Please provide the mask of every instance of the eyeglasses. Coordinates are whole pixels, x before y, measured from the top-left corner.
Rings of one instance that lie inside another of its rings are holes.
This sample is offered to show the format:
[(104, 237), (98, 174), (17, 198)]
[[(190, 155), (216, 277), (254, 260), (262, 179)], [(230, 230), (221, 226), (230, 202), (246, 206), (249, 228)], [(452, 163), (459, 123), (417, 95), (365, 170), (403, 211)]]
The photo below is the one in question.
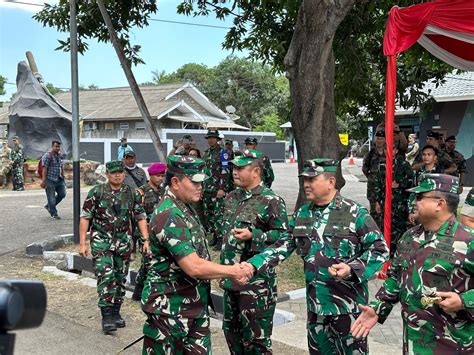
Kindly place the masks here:
[(424, 199), (424, 198), (428, 198), (438, 200), (444, 199), (442, 197), (436, 196), (427, 196), (423, 194), (416, 194), (415, 196), (415, 200), (418, 201), (420, 201)]

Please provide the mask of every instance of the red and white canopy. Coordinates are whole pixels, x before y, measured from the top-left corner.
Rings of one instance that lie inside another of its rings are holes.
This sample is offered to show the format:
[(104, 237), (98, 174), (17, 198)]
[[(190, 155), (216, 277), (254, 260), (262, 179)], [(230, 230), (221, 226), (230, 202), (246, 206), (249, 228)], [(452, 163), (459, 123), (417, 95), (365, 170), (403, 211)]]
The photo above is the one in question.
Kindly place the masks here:
[[(393, 147), (393, 136), (396, 84), (396, 55), (408, 49), (417, 42), (439, 59), (457, 68), (470, 71), (474, 70), (474, 0), (436, 0), (431, 2), (415, 5), (404, 8), (393, 7), (390, 12), (384, 38), (384, 55), (388, 56), (386, 87), (386, 122), (385, 126), (387, 147)], [(386, 164), (386, 198), (384, 208), (384, 232), (386, 241), (390, 246), (392, 185), (392, 169), (393, 153), (391, 149), (387, 149)]]
[(389, 16), (384, 39), (384, 54), (388, 56), (397, 54), (406, 50), (417, 42), (436, 57), (457, 68), (465, 70), (474, 70), (474, 0), (438, 0), (430, 2), (403, 8), (393, 7)]

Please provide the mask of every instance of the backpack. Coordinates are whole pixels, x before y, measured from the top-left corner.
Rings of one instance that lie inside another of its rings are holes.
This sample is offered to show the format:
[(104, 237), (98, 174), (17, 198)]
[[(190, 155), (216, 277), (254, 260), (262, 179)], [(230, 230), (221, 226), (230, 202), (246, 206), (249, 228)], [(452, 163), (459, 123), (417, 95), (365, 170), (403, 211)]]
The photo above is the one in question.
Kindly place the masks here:
[[(44, 155), (39, 159), (37, 167), (37, 173), (38, 175), (42, 180), (43, 176), (43, 157)], [(51, 159), (52, 155), (50, 151), (48, 154), (50, 159)]]

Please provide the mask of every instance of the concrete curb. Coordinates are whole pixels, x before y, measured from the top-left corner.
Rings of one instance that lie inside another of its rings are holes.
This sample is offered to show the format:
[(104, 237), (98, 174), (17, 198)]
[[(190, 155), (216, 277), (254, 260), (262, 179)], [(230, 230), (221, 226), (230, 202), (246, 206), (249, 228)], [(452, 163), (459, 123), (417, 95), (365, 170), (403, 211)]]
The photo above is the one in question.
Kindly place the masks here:
[(62, 247), (68, 244), (73, 244), (73, 234), (65, 234), (49, 238), (49, 239), (37, 242), (30, 244), (26, 247), (26, 255), (32, 257), (43, 256), (44, 252), (53, 251)]

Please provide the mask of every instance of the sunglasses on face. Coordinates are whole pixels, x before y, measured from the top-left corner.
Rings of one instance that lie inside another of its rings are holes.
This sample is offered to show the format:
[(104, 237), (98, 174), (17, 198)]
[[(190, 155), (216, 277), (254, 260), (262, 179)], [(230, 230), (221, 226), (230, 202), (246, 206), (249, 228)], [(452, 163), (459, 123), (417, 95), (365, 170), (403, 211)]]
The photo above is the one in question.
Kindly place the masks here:
[(442, 197), (436, 196), (427, 196), (423, 194), (416, 194), (415, 196), (415, 200), (418, 201), (420, 201), (424, 199), (425, 198), (433, 199), (438, 200), (443, 199)]

